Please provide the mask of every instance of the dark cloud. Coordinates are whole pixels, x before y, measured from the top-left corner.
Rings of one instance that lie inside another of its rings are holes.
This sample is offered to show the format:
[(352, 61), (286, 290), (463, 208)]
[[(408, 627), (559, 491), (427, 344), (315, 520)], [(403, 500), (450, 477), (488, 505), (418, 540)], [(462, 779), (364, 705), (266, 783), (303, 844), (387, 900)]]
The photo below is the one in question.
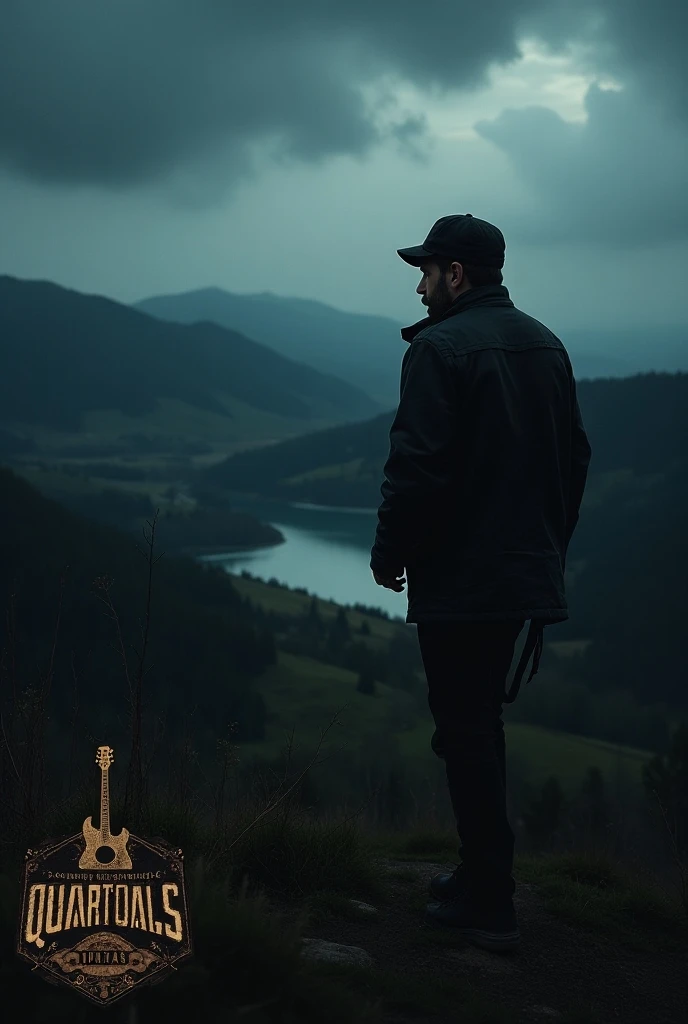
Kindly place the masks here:
[(375, 134), (363, 114), (355, 82), (346, 80), (341, 65), (330, 63), (324, 48), (310, 45), (305, 36), (280, 39), (279, 24), (271, 31), (257, 16), (253, 24), (234, 28), (207, 3), (186, 4), (178, 0), (120, 0), (108, 7), (85, 0), (62, 0), (54, 5), (18, 0), (11, 5), (0, 47), (0, 91), (6, 100), (0, 109), (0, 151), (6, 163), (29, 176), (48, 180), (125, 186), (160, 177), (178, 165), (218, 146), (226, 150), (228, 178), (244, 164), (246, 146), (251, 140), (281, 136), (284, 149), (308, 158), (333, 152), (355, 151), (369, 144)]
[[(0, 0), (2, 13), (0, 47), (0, 162), (21, 175), (48, 182), (127, 188), (163, 180), (185, 168), (213, 165), (213, 196), (250, 171), (253, 146), (270, 143), (276, 155), (314, 161), (340, 153), (362, 154), (385, 134), (410, 153), (419, 153), (425, 124), (399, 108), (383, 130), (366, 103), (363, 86), (401, 76), (430, 91), (473, 88), (484, 82), (491, 66), (515, 60), (524, 31), (536, 35), (555, 50), (575, 41), (587, 43), (587, 60), (594, 71), (617, 75), (645, 110), (639, 139), (633, 142), (630, 101), (622, 96), (590, 92), (590, 124), (581, 131), (542, 109), (507, 114), (479, 130), (508, 152), (522, 173), (556, 207), (565, 191), (550, 176), (558, 174), (582, 204), (585, 180), (605, 188), (635, 162), (649, 163), (640, 147), (661, 142), (653, 121), (666, 121), (668, 147), (683, 160), (683, 149), (674, 129), (688, 117), (688, 90), (682, 45), (688, 30), (688, 4), (673, 0), (471, 0), (347, 0), (192, 0), (53, 0)], [(630, 176), (601, 215), (633, 197)], [(674, 175), (666, 168), (653, 181), (674, 188)], [(537, 146), (543, 163), (534, 160), (525, 140)]]
[(479, 133), (499, 146), (510, 158), (519, 176), (531, 189), (534, 199), (531, 211), (515, 209), (510, 217), (512, 232), (522, 240), (532, 242), (587, 241), (608, 247), (650, 245), (681, 240), (688, 235), (688, 203), (685, 196), (685, 183), (688, 178), (688, 135), (681, 124), (635, 85), (618, 92), (591, 87), (586, 97), (587, 123), (572, 124), (550, 109), (539, 107), (504, 111), (497, 119), (476, 124)]
[[(382, 136), (371, 120), (360, 87), (391, 71), (431, 87), (471, 85), (481, 81), (489, 61), (517, 57), (514, 39), (518, 6), (507, 0), (485, 5), (456, 4), (448, 33), (439, 29), (447, 7), (441, 0), (425, 0), (422, 11), (415, 0), (373, 3), (356, 0), (344, 5), (323, 0), (253, 0), (240, 3), (212, 0), (118, 0), (108, 5), (90, 0), (62, 0), (48, 4), (34, 0), (3, 0), (3, 32), (0, 38), (0, 159), (9, 167), (35, 179), (126, 187), (162, 177), (184, 162), (221, 149), (228, 181), (246, 168), (246, 151), (252, 142), (275, 139), (283, 151), (307, 160), (338, 153), (361, 153)], [(460, 45), (461, 24), (468, 11), (471, 18), (470, 45)], [(396, 132), (404, 133), (409, 112), (400, 111)], [(496, 23), (486, 12), (491, 8), (500, 10)]]
[[(540, 14), (530, 22), (530, 29), (556, 48), (573, 39), (587, 47), (581, 59), (587, 71), (616, 79), (623, 86), (620, 92), (591, 85), (585, 99), (587, 122), (574, 125), (546, 107), (504, 111), (494, 120), (477, 123), (476, 130), (501, 148), (532, 195), (531, 209), (515, 208), (509, 217), (512, 237), (533, 243), (568, 242), (637, 249), (685, 240), (688, 236), (688, 206), (685, 183), (688, 178), (688, 77), (685, 59), (685, 40), (688, 36), (688, 3), (671, 0), (606, 0), (599, 2), (558, 0), (543, 19)], [(581, 283), (587, 270), (581, 267)]]
[(614, 0), (600, 5), (604, 12), (600, 30), (600, 60), (604, 60), (604, 68), (622, 78), (636, 82), (650, 98), (660, 101), (665, 110), (679, 117), (685, 125), (688, 118), (688, 75), (686, 71), (686, 40), (688, 36), (688, 4), (683, 0), (655, 0), (651, 4), (644, 0)]
[(423, 142), (427, 137), (427, 119), (423, 116), (410, 116), (392, 128), (391, 135), (397, 142), (400, 150), (406, 157), (423, 162), (427, 157), (427, 153), (423, 148)]

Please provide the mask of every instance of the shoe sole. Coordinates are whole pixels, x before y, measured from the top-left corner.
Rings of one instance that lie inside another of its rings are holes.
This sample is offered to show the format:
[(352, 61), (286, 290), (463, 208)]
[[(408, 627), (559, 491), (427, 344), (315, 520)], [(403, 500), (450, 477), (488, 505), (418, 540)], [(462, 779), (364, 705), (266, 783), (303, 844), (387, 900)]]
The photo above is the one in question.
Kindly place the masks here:
[(471, 943), (492, 952), (508, 952), (521, 948), (521, 935), (518, 929), (512, 932), (498, 933), (492, 932), (482, 929), (457, 927), (444, 925), (434, 920), (430, 919), (424, 922), (427, 927), (455, 932)]

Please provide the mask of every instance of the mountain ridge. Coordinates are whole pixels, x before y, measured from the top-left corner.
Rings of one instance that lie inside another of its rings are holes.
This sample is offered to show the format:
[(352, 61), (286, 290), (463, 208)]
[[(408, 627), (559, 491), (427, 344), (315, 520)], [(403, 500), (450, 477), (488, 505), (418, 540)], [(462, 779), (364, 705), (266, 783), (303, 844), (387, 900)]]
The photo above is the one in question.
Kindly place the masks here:
[[(345, 311), (316, 299), (277, 295), (271, 292), (239, 294), (214, 286), (169, 294), (159, 294), (136, 302), (134, 306), (162, 319), (188, 323), (207, 318), (242, 331), (281, 353), (313, 366), (322, 372), (333, 373), (367, 392), (379, 402), (391, 406), (397, 404), (401, 361), (407, 345), (399, 336), (404, 323), (385, 316)], [(688, 326), (677, 325), (646, 329), (640, 328), (609, 330), (562, 329), (558, 334), (570, 355), (576, 377), (581, 380), (631, 376), (638, 372), (688, 370)], [(419, 305), (417, 321), (426, 313)]]
[(168, 323), (103, 296), (85, 294), (53, 284), (0, 275), (0, 345), (6, 370), (0, 382), (0, 423), (4, 428), (16, 424), (83, 430), (83, 415), (91, 410), (114, 410), (132, 417), (142, 417), (155, 411), (161, 398), (173, 399), (227, 422), (229, 435), (240, 431), (241, 404), (269, 417), (281, 417), (294, 434), (311, 422), (347, 422), (375, 414), (381, 407), (359, 388), (280, 354), (251, 338), (211, 321), (194, 325)]

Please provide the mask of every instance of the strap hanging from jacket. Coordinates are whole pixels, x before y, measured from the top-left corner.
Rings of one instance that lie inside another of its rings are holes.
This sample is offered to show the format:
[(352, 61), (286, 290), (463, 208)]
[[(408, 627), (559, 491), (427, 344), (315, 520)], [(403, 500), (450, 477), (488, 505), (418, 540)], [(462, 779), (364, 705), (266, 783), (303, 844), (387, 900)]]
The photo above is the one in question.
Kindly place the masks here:
[(508, 693), (504, 692), (503, 703), (513, 703), (516, 699), (529, 658), (533, 653), (533, 667), (527, 682), (528, 684), (538, 671), (543, 647), (544, 621), (537, 619), (531, 619), (525, 646), (520, 659), (515, 675)]

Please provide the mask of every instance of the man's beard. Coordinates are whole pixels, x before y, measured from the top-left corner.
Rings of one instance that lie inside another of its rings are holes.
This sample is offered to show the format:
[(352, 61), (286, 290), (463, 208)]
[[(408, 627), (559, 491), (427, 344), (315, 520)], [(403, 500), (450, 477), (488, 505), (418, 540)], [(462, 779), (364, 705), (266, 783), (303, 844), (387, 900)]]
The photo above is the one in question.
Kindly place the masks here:
[(430, 300), (425, 299), (429, 316), (433, 319), (440, 317), (452, 304), (454, 300), (450, 296), (445, 278), (442, 274), (439, 279), (432, 296)]

